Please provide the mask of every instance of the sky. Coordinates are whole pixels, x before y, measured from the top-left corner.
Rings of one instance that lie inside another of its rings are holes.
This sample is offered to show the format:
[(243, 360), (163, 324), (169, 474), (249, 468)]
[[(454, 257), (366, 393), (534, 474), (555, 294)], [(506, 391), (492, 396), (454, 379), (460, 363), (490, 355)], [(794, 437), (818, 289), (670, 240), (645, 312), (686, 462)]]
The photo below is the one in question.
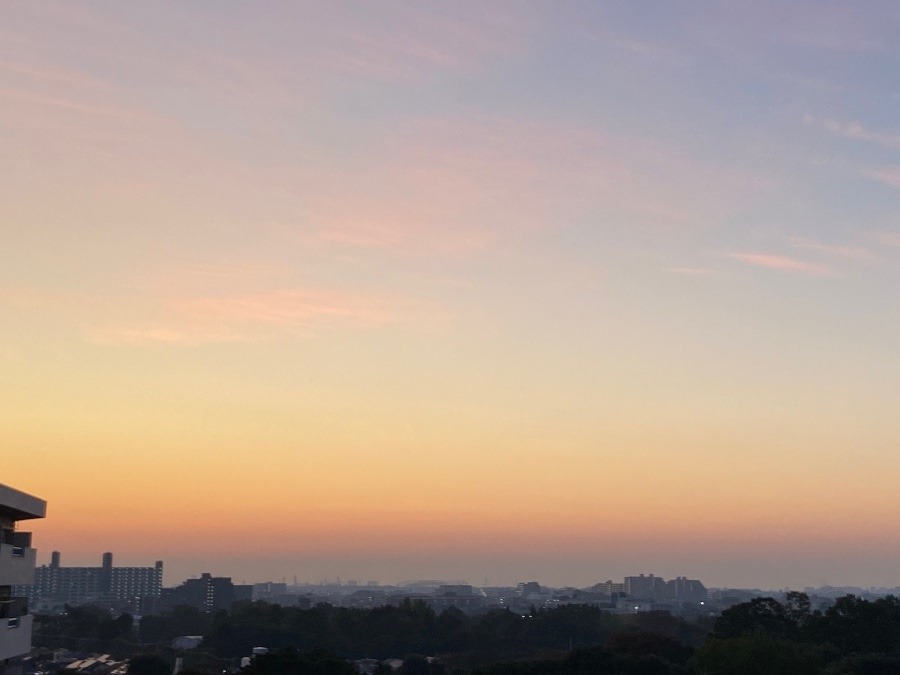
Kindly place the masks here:
[(0, 0), (0, 437), (2, 482), (48, 500), (48, 518), (32, 525), (41, 563), (58, 549), (65, 564), (97, 564), (106, 550), (123, 566), (166, 561), (166, 586), (207, 571), (239, 581), (461, 579), (476, 583), (590, 584), (641, 572), (699, 578), (709, 586), (794, 587), (824, 584), (900, 585), (897, 476), (900, 471), (900, 87), (900, 6), (895, 2), (773, 1), (353, 2), (73, 2)]

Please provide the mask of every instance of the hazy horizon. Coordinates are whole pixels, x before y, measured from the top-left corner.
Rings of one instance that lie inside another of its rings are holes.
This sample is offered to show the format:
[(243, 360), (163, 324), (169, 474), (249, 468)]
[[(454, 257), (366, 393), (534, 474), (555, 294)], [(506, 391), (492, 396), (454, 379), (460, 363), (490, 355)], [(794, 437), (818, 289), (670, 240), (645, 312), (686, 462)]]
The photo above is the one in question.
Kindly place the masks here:
[[(649, 574), (669, 579), (681, 576), (700, 579), (709, 588), (758, 588), (762, 590), (794, 589), (824, 586), (874, 588), (894, 588), (900, 586), (895, 580), (893, 562), (886, 560), (879, 566), (871, 564), (861, 566), (846, 558), (819, 561), (808, 565), (762, 552), (722, 573), (721, 568), (732, 561), (712, 554), (707, 560), (679, 558), (664, 554), (642, 561), (633, 556), (629, 558), (563, 559), (550, 555), (507, 561), (476, 556), (462, 560), (449, 559), (439, 563), (404, 556), (349, 560), (345, 557), (291, 559), (214, 557), (186, 558), (179, 556), (156, 558), (131, 554), (124, 556), (113, 551), (115, 566), (151, 567), (160, 558), (164, 563), (164, 586), (171, 587), (203, 573), (232, 578), (234, 583), (293, 582), (314, 584), (356, 581), (363, 585), (372, 580), (384, 585), (395, 585), (405, 581), (428, 580), (460, 581), (477, 586), (515, 586), (518, 582), (533, 581), (552, 587), (587, 587), (609, 580), (620, 583), (625, 576)], [(100, 567), (102, 552), (95, 555), (69, 555), (62, 551), (62, 566)], [(49, 565), (50, 549), (38, 549), (38, 565)], [(873, 582), (858, 581), (864, 575)]]
[(42, 560), (58, 549), (67, 565), (113, 551), (119, 563), (167, 561), (166, 583), (206, 571), (239, 579), (440, 577), (584, 585), (628, 574), (689, 575), (714, 586), (899, 585), (900, 365), (900, 90), (900, 6), (892, 2), (560, 2), (275, 2), (266, 3), (6, 2), (0, 37), (0, 360), (4, 399), (0, 419), (4, 483), (48, 500), (48, 518), (30, 525)]

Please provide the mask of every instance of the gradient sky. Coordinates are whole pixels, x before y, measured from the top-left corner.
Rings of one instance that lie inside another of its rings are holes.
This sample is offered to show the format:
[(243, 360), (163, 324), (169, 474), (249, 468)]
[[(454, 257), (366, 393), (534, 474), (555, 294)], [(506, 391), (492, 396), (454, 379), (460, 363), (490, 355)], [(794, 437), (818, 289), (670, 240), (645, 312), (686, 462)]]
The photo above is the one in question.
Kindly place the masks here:
[(500, 2), (66, 2), (1, 0), (0, 34), (0, 481), (48, 499), (48, 518), (33, 525), (42, 563), (55, 548), (67, 564), (95, 564), (110, 549), (120, 565), (167, 561), (167, 585), (206, 570), (240, 580), (461, 578), (477, 583), (589, 584), (638, 572), (697, 577), (714, 586), (900, 585), (900, 497), (900, 207), (900, 4), (888, 1)]

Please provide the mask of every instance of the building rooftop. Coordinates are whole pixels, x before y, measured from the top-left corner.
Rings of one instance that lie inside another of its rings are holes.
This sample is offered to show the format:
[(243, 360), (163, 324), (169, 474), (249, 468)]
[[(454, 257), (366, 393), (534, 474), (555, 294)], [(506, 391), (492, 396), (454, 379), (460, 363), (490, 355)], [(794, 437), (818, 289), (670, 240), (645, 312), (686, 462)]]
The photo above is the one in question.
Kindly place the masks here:
[(15, 520), (20, 520), (40, 518), (44, 518), (46, 514), (46, 501), (2, 484), (0, 484), (0, 514)]

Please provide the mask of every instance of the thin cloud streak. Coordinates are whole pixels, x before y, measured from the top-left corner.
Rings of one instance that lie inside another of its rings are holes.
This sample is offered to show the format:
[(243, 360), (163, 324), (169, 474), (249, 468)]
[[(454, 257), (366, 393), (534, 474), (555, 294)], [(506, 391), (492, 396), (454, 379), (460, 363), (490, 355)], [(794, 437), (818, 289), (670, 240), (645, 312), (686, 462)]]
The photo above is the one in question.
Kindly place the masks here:
[(86, 331), (92, 340), (104, 344), (139, 346), (158, 344), (178, 346), (197, 346), (209, 343), (236, 342), (267, 342), (308, 338), (336, 323), (368, 330), (389, 324), (409, 323), (437, 317), (439, 312), (423, 303), (381, 295), (307, 289), (279, 289), (259, 292), (214, 296), (185, 296), (166, 299), (158, 311), (158, 317), (150, 321), (103, 327)]
[(862, 172), (865, 176), (876, 181), (896, 189), (900, 189), (900, 166), (885, 166), (883, 167), (876, 167), (863, 169)]
[(877, 258), (873, 252), (863, 247), (829, 244), (806, 238), (794, 238), (792, 241), (793, 245), (797, 248), (811, 251), (835, 258), (841, 258), (852, 261), (862, 263), (874, 261)]
[(289, 289), (222, 297), (200, 297), (184, 298), (170, 301), (169, 305), (180, 314), (193, 320), (232, 323), (251, 323), (291, 326), (302, 325), (318, 318), (335, 317), (344, 318), (368, 324), (384, 323), (393, 319), (394, 315), (383, 299), (349, 294)]
[(822, 128), (837, 136), (852, 140), (856, 140), (875, 144), (888, 149), (900, 149), (900, 134), (894, 133), (877, 132), (867, 128), (857, 121), (847, 122), (842, 122), (832, 119), (819, 119), (806, 114), (803, 118), (804, 124)]
[(61, 97), (44, 96), (28, 91), (6, 87), (0, 87), (0, 98), (12, 99), (21, 102), (58, 108), (70, 112), (81, 113), (103, 117), (113, 117), (140, 120), (148, 120), (159, 119), (155, 115), (139, 110), (108, 106), (101, 106)]
[(715, 269), (706, 267), (670, 267), (665, 269), (666, 271), (673, 274), (690, 277), (708, 277), (714, 275), (719, 271)]
[(900, 232), (882, 232), (877, 235), (877, 239), (882, 245), (896, 248), (900, 248)]
[(826, 267), (817, 264), (786, 256), (774, 254), (762, 253), (733, 252), (726, 254), (728, 257), (752, 265), (769, 269), (795, 272), (815, 276), (825, 276), (830, 274), (830, 270)]
[(35, 289), (0, 290), (0, 304), (17, 311), (44, 316), (51, 316), (77, 327), (91, 341), (99, 344), (139, 346), (157, 345), (198, 346), (205, 344), (229, 342), (267, 342), (307, 338), (315, 335), (317, 331), (339, 326), (343, 329), (373, 329), (391, 324), (401, 324), (413, 329), (420, 325), (432, 327), (452, 319), (449, 313), (428, 302), (384, 294), (321, 290), (311, 287), (200, 295), (169, 295), (161, 298), (151, 290), (151, 294), (98, 298), (86, 293), (52, 293)]
[(697, 161), (664, 144), (637, 137), (624, 137), (566, 125), (532, 122), (518, 119), (477, 117), (473, 119), (436, 119), (419, 121), (385, 142), (385, 149), (367, 161), (335, 167), (333, 175), (320, 171), (305, 178), (309, 219), (314, 231), (309, 239), (338, 246), (391, 250), (403, 255), (447, 254), (466, 255), (525, 236), (564, 228), (587, 217), (600, 221), (615, 221), (650, 230), (690, 231), (706, 227), (766, 182), (758, 175)]

